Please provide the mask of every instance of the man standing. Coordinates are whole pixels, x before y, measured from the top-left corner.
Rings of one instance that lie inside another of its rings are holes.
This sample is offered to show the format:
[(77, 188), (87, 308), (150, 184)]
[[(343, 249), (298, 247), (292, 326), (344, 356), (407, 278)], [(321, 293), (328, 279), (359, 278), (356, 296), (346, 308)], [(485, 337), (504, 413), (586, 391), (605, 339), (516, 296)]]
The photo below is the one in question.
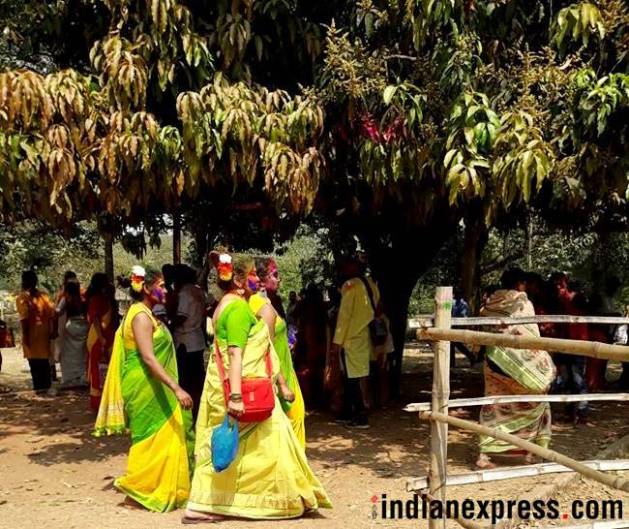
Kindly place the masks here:
[(355, 258), (345, 258), (340, 267), (341, 276), (345, 281), (342, 288), (341, 301), (331, 350), (331, 354), (340, 354), (345, 389), (343, 411), (337, 422), (347, 422), (350, 427), (369, 428), (361, 387), (361, 379), (369, 377), (369, 363), (374, 351), (370, 336), (369, 325), (375, 316), (373, 307), (379, 307), (380, 295), (376, 282), (370, 277), (365, 277), (362, 265)]
[(22, 273), (22, 291), (16, 299), (16, 306), (20, 320), (22, 336), (23, 354), (28, 361), (32, 378), (33, 389), (37, 391), (45, 391), (51, 388), (51, 377), (50, 360), (52, 352), (51, 347), (51, 340), (55, 338), (55, 307), (47, 295), (37, 289), (38, 278), (34, 271), (30, 270)]
[(205, 370), (203, 353), (206, 347), (206, 342), (204, 328), (206, 317), (207, 298), (201, 288), (195, 284), (196, 274), (193, 269), (185, 265), (179, 265), (175, 273), (175, 291), (177, 291), (177, 310), (174, 322), (174, 338), (175, 342), (180, 385), (193, 398), (193, 416), (196, 420), (205, 378)]
[[(588, 394), (585, 374), (586, 358), (582, 356), (562, 354), (557, 354), (554, 358), (557, 366), (558, 374), (555, 385), (557, 390), (565, 388), (571, 394)], [(570, 284), (567, 274), (561, 273), (553, 273), (550, 279), (555, 288), (559, 306), (564, 314), (577, 316), (586, 314), (587, 303), (584, 295), (574, 284)], [(588, 402), (580, 401), (576, 405), (572, 404), (567, 407), (568, 414), (576, 426), (587, 426)], [(583, 323), (565, 324), (563, 336), (572, 340), (589, 340), (588, 324)]]

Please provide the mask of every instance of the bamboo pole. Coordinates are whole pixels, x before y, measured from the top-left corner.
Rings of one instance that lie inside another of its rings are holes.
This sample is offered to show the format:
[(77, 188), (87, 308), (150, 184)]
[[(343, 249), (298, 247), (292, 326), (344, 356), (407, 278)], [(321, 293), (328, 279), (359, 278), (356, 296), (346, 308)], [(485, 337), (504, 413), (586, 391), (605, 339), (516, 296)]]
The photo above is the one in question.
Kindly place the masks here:
[(623, 362), (629, 361), (629, 347), (625, 346), (613, 345), (597, 342), (563, 339), (547, 338), (501, 333), (492, 333), (475, 331), (434, 328), (423, 328), (416, 333), (419, 340), (447, 340), (477, 345), (504, 346), (519, 349), (534, 349), (559, 352), (568, 354), (585, 356), (595, 358), (613, 360)]
[[(550, 315), (538, 315), (529, 317), (516, 317), (512, 318), (506, 317), (502, 318), (496, 317), (464, 317), (452, 318), (451, 326), (456, 327), (479, 326), (493, 326), (541, 323), (565, 323), (569, 324), (582, 323), (608, 324), (613, 325), (629, 324), (629, 317), (595, 316)], [(434, 316), (431, 314), (427, 314), (408, 319), (408, 329), (428, 328), (433, 327)]]
[[(441, 422), (432, 422), (430, 436), (430, 468), (429, 491), (431, 495), (441, 501), (445, 501), (447, 466), (448, 424)], [(448, 411), (450, 360), (450, 345), (448, 341), (435, 341), (433, 345), (434, 354), (433, 367), (432, 402), (432, 410), (437, 410), (447, 416)], [(437, 287), (435, 297), (435, 327), (446, 330), (450, 328), (452, 301), (452, 287)], [(445, 529), (447, 520), (443, 519), (429, 520), (429, 529)]]
[(554, 462), (570, 468), (588, 478), (617, 489), (629, 492), (629, 480), (616, 476), (607, 475), (588, 467), (582, 463), (557, 452), (552, 450), (541, 447), (514, 435), (505, 433), (470, 421), (448, 416), (444, 414), (436, 412), (421, 412), (419, 415), (421, 419), (433, 422), (437, 421), (446, 423), (455, 427), (496, 438), (514, 445), (546, 460)]
[[(588, 401), (586, 402), (601, 401), (629, 401), (629, 393), (603, 393), (597, 394), (559, 395), (553, 394), (531, 395), (502, 395), (472, 398), (454, 399), (449, 401), (449, 407), (463, 407), (482, 406), (492, 404), (499, 404), (529, 402), (563, 402), (561, 403)], [(427, 402), (421, 403), (411, 403), (404, 407), (403, 411), (410, 412), (431, 411), (431, 403)]]
[[(542, 476), (551, 474), (574, 473), (575, 471), (562, 465), (554, 463), (540, 463), (536, 464), (483, 470), (447, 476), (446, 487), (459, 486), (481, 483), (486, 483), (516, 478)], [(621, 471), (629, 469), (629, 459), (622, 459), (618, 460), (592, 460), (581, 463), (598, 471)], [(406, 488), (409, 492), (425, 490), (428, 486), (428, 476), (423, 476), (408, 479)]]

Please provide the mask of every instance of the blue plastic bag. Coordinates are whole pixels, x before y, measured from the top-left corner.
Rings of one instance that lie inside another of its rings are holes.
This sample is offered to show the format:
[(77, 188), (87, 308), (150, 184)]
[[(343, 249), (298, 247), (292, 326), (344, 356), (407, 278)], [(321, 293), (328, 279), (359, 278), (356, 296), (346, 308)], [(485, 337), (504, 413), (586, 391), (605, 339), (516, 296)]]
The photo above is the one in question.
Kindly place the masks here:
[(216, 472), (220, 472), (228, 468), (237, 455), (239, 442), (238, 422), (226, 414), (222, 424), (213, 429), (211, 439), (211, 453), (213, 466)]

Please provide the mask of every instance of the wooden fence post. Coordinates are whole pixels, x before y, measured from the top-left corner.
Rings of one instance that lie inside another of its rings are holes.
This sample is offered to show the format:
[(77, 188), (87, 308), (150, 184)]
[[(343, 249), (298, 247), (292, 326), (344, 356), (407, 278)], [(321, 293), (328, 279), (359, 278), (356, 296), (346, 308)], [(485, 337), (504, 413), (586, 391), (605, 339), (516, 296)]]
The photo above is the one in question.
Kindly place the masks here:
[[(442, 501), (446, 499), (448, 424), (432, 420), (430, 430), (430, 457), (429, 490), (431, 496)], [(433, 345), (434, 357), (433, 364), (432, 411), (447, 415), (450, 389), (450, 342), (444, 341), (435, 341)], [(446, 329), (451, 328), (452, 287), (437, 287), (435, 298), (435, 317), (434, 324), (435, 328)], [(437, 520), (429, 519), (429, 529), (446, 529), (446, 517)]]

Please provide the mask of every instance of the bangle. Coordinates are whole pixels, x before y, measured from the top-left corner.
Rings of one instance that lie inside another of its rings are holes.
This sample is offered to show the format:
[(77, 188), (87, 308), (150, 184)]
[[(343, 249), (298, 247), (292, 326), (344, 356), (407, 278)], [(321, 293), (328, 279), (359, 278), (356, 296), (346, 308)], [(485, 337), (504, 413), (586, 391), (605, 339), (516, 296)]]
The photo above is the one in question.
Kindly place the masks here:
[(231, 393), (229, 397), (229, 400), (233, 402), (242, 402), (242, 395), (239, 393)]

